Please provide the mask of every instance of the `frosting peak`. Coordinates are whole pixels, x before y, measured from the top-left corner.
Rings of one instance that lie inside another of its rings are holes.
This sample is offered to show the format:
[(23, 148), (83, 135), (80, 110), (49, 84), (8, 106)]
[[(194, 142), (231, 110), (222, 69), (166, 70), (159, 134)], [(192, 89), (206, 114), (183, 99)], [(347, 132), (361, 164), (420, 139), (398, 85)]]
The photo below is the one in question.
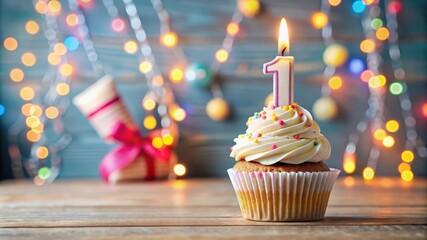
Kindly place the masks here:
[(305, 109), (295, 104), (289, 106), (265, 108), (260, 112), (256, 112), (253, 116), (248, 118), (246, 133), (240, 135), (234, 140), (236, 144), (232, 148), (231, 157), (235, 157), (236, 161), (242, 160), (251, 161), (255, 161), (265, 165), (271, 165), (280, 162), (290, 164), (299, 164), (305, 162), (318, 162), (327, 160), (330, 157), (331, 149), (329, 141), (320, 133), (320, 129), (317, 123), (313, 121), (311, 114)]

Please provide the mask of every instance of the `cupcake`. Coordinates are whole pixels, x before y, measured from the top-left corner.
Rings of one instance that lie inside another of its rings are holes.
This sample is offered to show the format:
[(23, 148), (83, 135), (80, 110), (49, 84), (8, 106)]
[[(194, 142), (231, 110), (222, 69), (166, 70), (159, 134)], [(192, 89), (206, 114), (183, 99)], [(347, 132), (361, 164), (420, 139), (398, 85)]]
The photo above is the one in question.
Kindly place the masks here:
[(311, 221), (323, 219), (333, 185), (340, 171), (335, 169), (330, 169), (324, 162), (330, 157), (331, 149), (329, 141), (320, 133), (320, 129), (308, 111), (294, 103), (288, 106), (266, 108), (250, 117), (247, 122), (248, 127), (245, 134), (241, 134), (234, 140), (235, 144), (232, 148), (231, 155), (237, 162), (233, 168), (227, 170), (236, 193), (243, 217), (250, 220), (263, 221)]

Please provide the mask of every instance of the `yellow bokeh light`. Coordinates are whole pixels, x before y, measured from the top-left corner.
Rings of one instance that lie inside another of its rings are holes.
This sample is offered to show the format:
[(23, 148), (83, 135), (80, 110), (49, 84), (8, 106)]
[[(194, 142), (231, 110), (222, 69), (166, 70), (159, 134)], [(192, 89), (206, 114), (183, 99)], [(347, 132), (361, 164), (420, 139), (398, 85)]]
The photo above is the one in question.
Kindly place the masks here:
[(378, 129), (374, 131), (374, 138), (379, 141), (383, 140), (386, 136), (386, 132), (382, 129)]
[(174, 172), (177, 176), (181, 176), (185, 175), (186, 171), (186, 167), (182, 164), (176, 164), (174, 167)]
[(37, 12), (41, 14), (45, 14), (47, 11), (47, 3), (41, 0), (39, 0), (35, 5), (35, 9)]
[(179, 122), (183, 121), (186, 117), (186, 113), (185, 110), (179, 107), (176, 108), (172, 110), (172, 114), (171, 115), (174, 120)]
[(388, 38), (390, 34), (387, 28), (383, 27), (381, 27), (376, 31), (376, 35), (377, 39), (381, 40), (385, 40), (388, 39)]
[(241, 12), (246, 17), (251, 18), (255, 16), (259, 13), (261, 6), (259, 0), (239, 0), (238, 3), (238, 7)]
[(337, 76), (334, 76), (329, 79), (328, 84), (331, 89), (336, 90), (340, 89), (342, 86), (342, 81), (341, 77)]
[(49, 1), (47, 5), (47, 9), (48, 9), (50, 14), (55, 15), (56, 15), (60, 14), (62, 7), (60, 2), (58, 1)]
[(41, 136), (41, 134), (33, 130), (29, 130), (26, 135), (27, 139), (31, 142), (36, 142), (40, 140)]
[(27, 117), (25, 121), (26, 125), (30, 128), (36, 128), (41, 122), (39, 118), (40, 117), (34, 116), (31, 116)]
[(124, 51), (129, 54), (133, 54), (137, 52), (138, 50), (138, 46), (136, 42), (132, 40), (127, 41), (124, 45)]
[(163, 145), (163, 143), (162, 138), (158, 137), (154, 137), (152, 141), (153, 148), (154, 147), (158, 149), (162, 147)]
[(46, 117), (50, 119), (54, 119), (58, 117), (59, 115), (59, 111), (57, 107), (53, 106), (50, 106), (46, 108), (45, 113)]
[(364, 82), (369, 82), (369, 81), (374, 75), (374, 73), (373, 72), (369, 70), (366, 70), (362, 72), (360, 76), (361, 80)]
[(21, 111), (24, 116), (29, 116), (31, 115), (30, 112), (31, 107), (32, 109), (33, 104), (29, 103), (27, 103), (23, 105), (22, 104)]
[(215, 56), (218, 62), (222, 63), (226, 61), (227, 61), (229, 55), (227, 51), (225, 49), (221, 49), (216, 52)]
[(22, 63), (26, 66), (33, 66), (36, 62), (36, 58), (34, 54), (30, 52), (27, 52), (23, 54), (21, 58)]
[(162, 86), (164, 84), (164, 80), (162, 76), (161, 75), (157, 75), (153, 77), (152, 82), (153, 80), (153, 85), (161, 87), (159, 86)]
[(65, 44), (61, 43), (56, 43), (54, 46), (54, 52), (59, 55), (63, 55), (67, 53), (67, 46), (66, 48)]
[(413, 161), (414, 159), (414, 154), (413, 152), (409, 150), (406, 150), (402, 152), (401, 157), (402, 161), (409, 163)]
[(398, 165), (398, 169), (399, 173), (401, 173), (407, 170), (411, 170), (411, 166), (407, 163), (401, 163)]
[(413, 180), (414, 176), (413, 172), (410, 170), (406, 170), (402, 172), (401, 175), (401, 179), (406, 182), (409, 182)]
[(388, 148), (390, 148), (394, 145), (395, 141), (393, 137), (391, 136), (386, 136), (382, 141), (383, 145)]
[(36, 151), (36, 155), (39, 159), (43, 159), (47, 158), (48, 154), (49, 156), (49, 151), (47, 147), (43, 146), (41, 146), (37, 148)]
[(41, 116), (43, 112), (42, 108), (40, 108), (42, 107), (36, 104), (31, 104), (30, 108), (29, 109), (29, 114), (30, 116), (34, 116), (41, 117)]
[(370, 78), (368, 83), (370, 88), (377, 88), (385, 86), (385, 85), (387, 81), (384, 75), (378, 75)]
[(341, 0), (328, 0), (329, 4), (332, 6), (338, 6), (341, 2)]
[(311, 18), (311, 22), (314, 28), (319, 29), (323, 28), (324, 27), (328, 24), (328, 18), (326, 14), (322, 12), (317, 12), (313, 14)]
[(367, 40), (363, 40), (360, 44), (360, 48), (362, 52), (367, 53), (371, 53), (375, 48), (375, 43), (374, 41), (370, 39), (365, 39)]
[(145, 73), (143, 74), (150, 72), (152, 68), (152, 64), (148, 61), (144, 61), (139, 64), (139, 68), (140, 72)]
[(60, 64), (61, 60), (61, 56), (56, 53), (52, 52), (53, 53), (49, 53), (48, 56), (48, 61), (51, 65), (55, 66), (59, 64)]
[(17, 49), (18, 45), (18, 41), (14, 38), (10, 37), (8, 37), (4, 40), (3, 44), (5, 49), (9, 51), (13, 51)]
[(176, 46), (178, 42), (178, 38), (176, 34), (177, 33), (172, 32), (168, 32), (166, 33), (161, 35), (161, 44), (167, 47), (172, 47)]
[(142, 104), (144, 109), (148, 111), (150, 111), (154, 109), (156, 105), (156, 104), (155, 100), (150, 98), (147, 98), (143, 100), (143, 104)]
[(150, 116), (152, 115), (145, 117), (144, 122), (143, 120), (143, 124), (146, 129), (150, 130), (154, 129), (157, 125), (157, 121), (154, 116)]
[(171, 69), (169, 73), (169, 77), (172, 82), (176, 83), (180, 83), (182, 81), (184, 74), (182, 69), (178, 67), (175, 67)]
[(9, 75), (11, 80), (15, 82), (21, 82), (24, 78), (25, 74), (24, 73), (21, 69), (17, 68), (15, 68), (11, 70)]
[(59, 67), (59, 71), (61, 74), (62, 75), (66, 77), (70, 76), (74, 71), (74, 69), (72, 65), (67, 63), (68, 64), (64, 64)]
[(66, 19), (66, 23), (70, 26), (73, 27), (77, 25), (78, 23), (78, 16), (76, 14), (70, 13), (72, 14), (67, 15)]
[(68, 94), (70, 90), (70, 88), (68, 84), (66, 83), (60, 83), (56, 85), (56, 90), (58, 94), (59, 95), (64, 96)]
[(374, 0), (362, 0), (365, 5), (370, 5), (374, 3), (376, 1)]
[(356, 167), (355, 163), (353, 162), (345, 162), (343, 167), (345, 172), (349, 174), (353, 173), (355, 171)]
[(23, 87), (20, 91), (20, 96), (23, 100), (27, 100), (28, 101), (33, 99), (35, 94), (34, 90), (32, 89), (34, 88), (28, 87)]
[(41, 121), (37, 126), (33, 127), (32, 130), (33, 131), (36, 133), (40, 133), (39, 134), (43, 133), (44, 129), (44, 125)]
[(239, 25), (236, 23), (232, 22), (228, 24), (227, 27), (227, 33), (232, 36), (235, 36), (239, 31)]
[(375, 172), (373, 168), (371, 167), (366, 167), (363, 171), (363, 178), (366, 180), (372, 180), (374, 178), (375, 174)]
[(387, 130), (387, 131), (391, 132), (395, 132), (398, 131), (399, 127), (399, 123), (395, 120), (389, 120), (386, 124), (385, 126)]
[(355, 181), (354, 177), (350, 176), (346, 176), (344, 179), (344, 184), (345, 186), (350, 188), (354, 186), (355, 182)]
[(38, 23), (32, 20), (31, 20), (26, 23), (25, 28), (26, 32), (31, 35), (34, 35), (38, 33), (40, 28), (39, 27)]
[(173, 136), (170, 134), (166, 134), (162, 136), (162, 140), (165, 145), (169, 146), (173, 144), (174, 140)]

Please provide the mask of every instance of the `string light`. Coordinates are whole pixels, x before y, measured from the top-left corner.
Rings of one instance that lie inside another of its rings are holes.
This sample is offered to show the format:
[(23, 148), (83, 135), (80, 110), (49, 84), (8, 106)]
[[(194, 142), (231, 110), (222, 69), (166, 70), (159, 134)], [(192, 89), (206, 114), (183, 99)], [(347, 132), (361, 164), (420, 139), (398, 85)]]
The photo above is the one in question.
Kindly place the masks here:
[(401, 179), (406, 182), (409, 182), (413, 180), (414, 176), (413, 172), (410, 170), (406, 170), (402, 172), (401, 175)]
[(174, 120), (179, 122), (183, 121), (186, 117), (186, 113), (185, 110), (179, 107), (177, 107), (173, 109), (171, 115)]
[(112, 21), (111, 26), (114, 31), (119, 32), (123, 31), (125, 27), (125, 23), (122, 19), (118, 18)]
[(61, 56), (53, 52), (51, 53), (49, 53), (48, 56), (48, 61), (51, 65), (55, 66), (60, 64), (61, 60)]
[(47, 4), (47, 9), (51, 15), (55, 16), (60, 14), (61, 12), (62, 7), (59, 1), (49, 1)]
[(375, 48), (375, 42), (373, 40), (369, 39), (366, 39), (361, 42), (360, 47), (361, 51), (365, 53), (371, 53)]
[(383, 26), (383, 24), (382, 20), (378, 18), (374, 18), (371, 22), (371, 27), (375, 30), (377, 30)]
[(251, 18), (255, 16), (259, 13), (260, 9), (260, 4), (259, 0), (238, 0), (238, 7), (240, 12), (246, 17)]
[(373, 168), (371, 167), (366, 167), (363, 171), (363, 177), (364, 179), (370, 181), (368, 180), (372, 180), (375, 176), (375, 172)]
[(387, 28), (383, 27), (380, 27), (376, 32), (376, 38), (380, 40), (387, 40), (390, 34)]
[(28, 127), (31, 128), (36, 128), (39, 124), (40, 126), (41, 121), (40, 121), (39, 117), (35, 116), (31, 116), (27, 117), (25, 122)]
[(146, 116), (143, 122), (144, 127), (149, 130), (150, 130), (154, 129), (157, 125), (157, 121), (156, 121), (155, 117), (150, 115), (151, 116)]
[(73, 74), (74, 70), (73, 66), (70, 64), (67, 63), (62, 65), (59, 68), (59, 70), (60, 74), (66, 77), (67, 77)]
[(406, 150), (402, 152), (401, 157), (402, 161), (407, 163), (411, 163), (414, 159), (414, 154), (413, 152), (409, 150)]
[(379, 141), (382, 141), (386, 136), (386, 132), (382, 129), (378, 129), (374, 131), (374, 138)]
[(24, 65), (29, 67), (34, 65), (36, 62), (36, 58), (34, 54), (30, 52), (27, 52), (22, 55), (21, 60)]
[(57, 107), (53, 106), (50, 106), (46, 108), (45, 113), (46, 117), (50, 119), (54, 119), (58, 117), (59, 115), (59, 111)]
[(160, 40), (163, 46), (168, 47), (173, 47), (177, 45), (178, 41), (178, 36), (173, 32), (168, 32), (166, 33), (161, 35)]
[(311, 22), (314, 28), (319, 29), (323, 28), (324, 27), (328, 24), (328, 18), (326, 14), (322, 12), (317, 12), (312, 15)]
[(354, 172), (356, 168), (356, 157), (354, 153), (345, 153), (344, 156), (343, 166), (344, 170), (347, 174), (350, 174)]
[(39, 27), (38, 23), (32, 20), (31, 20), (27, 22), (25, 26), (25, 29), (28, 34), (33, 35), (37, 34), (39, 31)]
[(421, 112), (424, 117), (427, 118), (427, 102), (425, 103), (423, 103), (421, 107)]
[(329, 87), (333, 90), (337, 90), (341, 88), (342, 86), (342, 79), (338, 76), (334, 76), (330, 78), (328, 82)]
[(146, 74), (152, 70), (152, 64), (148, 61), (144, 61), (139, 64), (139, 68), (140, 72), (144, 73), (145, 74)]
[(133, 54), (137, 52), (138, 50), (138, 46), (136, 42), (132, 40), (127, 41), (124, 45), (124, 51), (129, 54)]
[(163, 147), (163, 143), (162, 138), (158, 137), (154, 137), (156, 138), (153, 138), (152, 143), (153, 147), (158, 148), (156, 149), (161, 149), (159, 148)]
[(186, 172), (186, 167), (182, 164), (176, 164), (174, 167), (174, 173), (178, 176), (184, 176)]
[(1, 116), (5, 113), (5, 109), (4, 105), (0, 104), (0, 116)]
[(339, 5), (341, 2), (341, 0), (328, 0), (328, 2), (331, 6), (335, 6), (334, 7)]
[(38, 170), (38, 177), (43, 180), (46, 180), (50, 178), (52, 173), (51, 174), (51, 169), (47, 167), (43, 167)]
[(403, 4), (396, 0), (391, 1), (388, 5), (388, 10), (390, 13), (397, 14), (403, 9)]
[(35, 5), (35, 10), (40, 14), (45, 14), (47, 11), (47, 3), (41, 0), (39, 0)]
[(369, 70), (366, 70), (362, 72), (360, 76), (361, 80), (364, 82), (369, 82), (370, 79), (374, 76), (373, 72)]
[(399, 123), (395, 120), (390, 120), (386, 123), (385, 127), (386, 126), (387, 131), (392, 132), (392, 133), (398, 131), (399, 127)]
[(36, 104), (31, 104), (31, 105), (29, 109), (29, 113), (32, 117), (33, 116), (41, 117), (43, 112), (42, 107)]
[(64, 39), (64, 44), (68, 50), (73, 51), (77, 49), (78, 49), (79, 46), (79, 42), (77, 38), (73, 36), (69, 36)]
[(148, 111), (149, 111), (153, 110), (156, 106), (156, 103), (154, 99), (148, 98), (146, 97), (143, 101), (143, 108)]
[(69, 93), (70, 89), (69, 85), (66, 83), (60, 83), (56, 85), (56, 91), (58, 95), (63, 96), (67, 95)]
[(393, 137), (391, 136), (386, 136), (382, 141), (383, 145), (388, 148), (390, 148), (394, 145), (395, 141)]
[(373, 4), (376, 0), (362, 0), (365, 5), (369, 5)]
[(25, 74), (24, 73), (21, 69), (17, 68), (15, 68), (11, 70), (9, 75), (11, 80), (15, 82), (21, 82), (24, 78)]
[(76, 14), (72, 13), (68, 15), (67, 14), (66, 21), (67, 25), (71, 27), (73, 27), (77, 25), (79, 20), (78, 21), (78, 16)]
[(37, 148), (36, 151), (36, 155), (39, 159), (43, 159), (47, 158), (48, 154), (49, 156), (49, 151), (47, 147), (43, 146), (41, 146)]
[(368, 85), (369, 83), (369, 87), (374, 88), (372, 89), (382, 87), (386, 84), (386, 79), (384, 75), (378, 75), (376, 76), (375, 76), (370, 79), (369, 80)]
[(17, 49), (18, 45), (18, 41), (16, 39), (11, 37), (7, 37), (7, 39), (6, 37), (3, 43), (5, 49), (9, 51), (13, 51)]
[(403, 88), (402, 83), (398, 82), (395, 82), (391, 84), (390, 83), (389, 90), (393, 95), (399, 95), (403, 93)]
[(66, 48), (65, 44), (61, 43), (56, 43), (54, 46), (54, 52), (59, 55), (63, 55), (67, 53), (67, 46)]
[(173, 144), (174, 140), (173, 136), (170, 134), (166, 134), (162, 136), (162, 140), (165, 145), (169, 146)]
[(362, 13), (365, 9), (365, 5), (362, 1), (358, 0), (357, 0), (353, 2), (352, 7), (353, 11), (356, 13)]
[(33, 130), (29, 130), (26, 135), (28, 141), (33, 142), (38, 142), (41, 138), (41, 134), (36, 132)]
[(175, 66), (170, 70), (169, 75), (170, 80), (175, 83), (180, 83), (182, 80), (184, 76), (184, 72), (183, 71), (179, 66)]
[(222, 63), (226, 61), (227, 61), (228, 57), (228, 53), (225, 49), (221, 49), (217, 51), (215, 55), (216, 58), (218, 62)]
[(364, 72), (365, 67), (364, 62), (360, 59), (357, 58), (350, 60), (349, 64), (349, 68), (352, 73), (355, 74), (361, 74), (363, 70)]
[(23, 87), (20, 91), (20, 97), (24, 100), (28, 101), (33, 99), (35, 94), (33, 88), (29, 87)]
[(400, 163), (398, 167), (399, 174), (400, 173), (401, 173), (408, 170), (411, 170), (411, 168), (410, 164), (409, 164), (405, 162), (401, 163)]
[(239, 31), (239, 25), (236, 23), (232, 22), (228, 24), (227, 27), (227, 33), (232, 36), (238, 35), (237, 34)]

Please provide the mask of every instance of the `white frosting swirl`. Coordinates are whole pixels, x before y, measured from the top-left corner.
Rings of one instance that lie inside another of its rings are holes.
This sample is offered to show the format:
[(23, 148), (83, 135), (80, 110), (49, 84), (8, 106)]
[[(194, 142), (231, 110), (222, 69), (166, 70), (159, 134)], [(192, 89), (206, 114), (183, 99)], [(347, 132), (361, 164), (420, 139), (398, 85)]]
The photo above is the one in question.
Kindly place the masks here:
[(320, 129), (317, 123), (313, 121), (311, 114), (303, 108), (295, 104), (288, 106), (272, 108), (265, 108), (260, 112), (249, 118), (247, 123), (248, 127), (246, 134), (242, 134), (234, 140), (236, 144), (232, 148), (231, 157), (235, 157), (236, 161), (242, 160), (259, 162), (264, 165), (271, 165), (280, 162), (290, 164), (300, 164), (304, 162), (320, 162), (328, 159), (331, 152), (331, 147), (329, 141), (320, 133)]

